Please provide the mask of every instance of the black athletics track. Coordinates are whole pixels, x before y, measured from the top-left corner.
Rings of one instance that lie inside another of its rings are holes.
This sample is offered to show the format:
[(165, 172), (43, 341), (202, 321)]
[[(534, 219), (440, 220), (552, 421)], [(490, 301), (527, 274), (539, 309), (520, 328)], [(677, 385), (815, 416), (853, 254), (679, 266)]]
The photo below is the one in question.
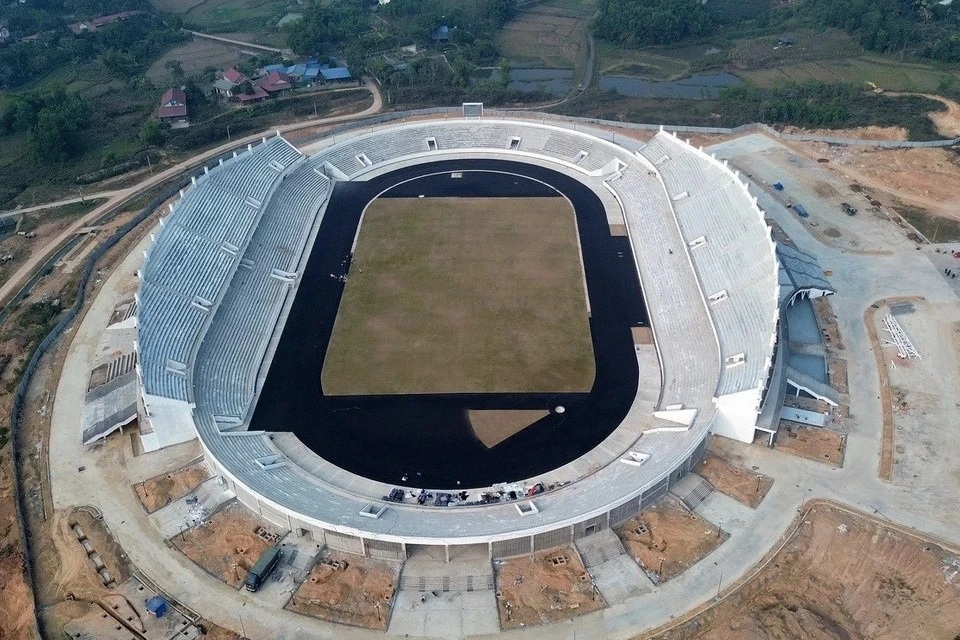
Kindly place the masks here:
[[(647, 316), (628, 238), (611, 236), (602, 203), (590, 189), (572, 178), (546, 168), (524, 163), (489, 160), (459, 160), (430, 163), (400, 169), (365, 182), (340, 182), (336, 184), (252, 418), (251, 429), (273, 432), (292, 431), (307, 447), (336, 466), (371, 479), (410, 488), (465, 489), (530, 478), (574, 460), (602, 442), (622, 422), (636, 394), (639, 373), (630, 327), (647, 325)], [(329, 276), (349, 270), (351, 248), (364, 206), (386, 189), (383, 197), (559, 197), (557, 190), (567, 196), (575, 208), (591, 310), (590, 324), (596, 363), (595, 384), (589, 393), (519, 393), (350, 396), (324, 396), (319, 378), (345, 283)], [(491, 449), (475, 438), (467, 418), (468, 409), (548, 409), (552, 413)], [(462, 179), (450, 179), (450, 172), (464, 171)], [(561, 415), (553, 411), (559, 405), (566, 409)]]

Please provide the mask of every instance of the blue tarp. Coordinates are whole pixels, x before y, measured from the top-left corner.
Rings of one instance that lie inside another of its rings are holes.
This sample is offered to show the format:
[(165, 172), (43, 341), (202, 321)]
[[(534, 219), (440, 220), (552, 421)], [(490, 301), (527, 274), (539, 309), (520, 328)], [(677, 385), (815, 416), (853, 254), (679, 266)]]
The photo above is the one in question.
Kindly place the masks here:
[(157, 595), (152, 597), (146, 601), (146, 608), (148, 612), (158, 618), (162, 617), (167, 612), (167, 603), (161, 596)]

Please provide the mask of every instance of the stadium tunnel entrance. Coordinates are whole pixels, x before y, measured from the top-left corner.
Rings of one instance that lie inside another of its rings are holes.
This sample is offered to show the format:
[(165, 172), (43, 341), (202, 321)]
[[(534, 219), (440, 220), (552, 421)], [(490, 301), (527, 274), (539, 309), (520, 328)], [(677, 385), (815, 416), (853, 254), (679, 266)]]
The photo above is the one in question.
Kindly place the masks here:
[[(629, 238), (611, 235), (604, 206), (591, 189), (573, 178), (540, 166), (499, 160), (459, 160), (428, 163), (400, 169), (365, 181), (336, 183), (252, 417), (250, 429), (293, 433), (310, 449), (334, 465), (361, 476), (397, 486), (437, 489), (469, 489), (530, 478), (569, 463), (598, 445), (621, 424), (636, 396), (639, 376), (658, 374), (638, 371), (632, 329), (648, 322)], [(351, 251), (363, 210), (378, 194), (388, 197), (559, 197), (560, 191), (574, 206), (591, 314), (589, 321), (596, 368), (593, 387), (588, 393), (502, 393), (329, 396), (323, 393), (320, 376), (345, 286), (343, 279), (330, 277), (349, 270)], [(533, 410), (549, 411), (544, 417), (490, 449), (475, 436), (467, 415), (470, 410)], [(449, 180), (451, 172), (463, 172), (466, 179)]]

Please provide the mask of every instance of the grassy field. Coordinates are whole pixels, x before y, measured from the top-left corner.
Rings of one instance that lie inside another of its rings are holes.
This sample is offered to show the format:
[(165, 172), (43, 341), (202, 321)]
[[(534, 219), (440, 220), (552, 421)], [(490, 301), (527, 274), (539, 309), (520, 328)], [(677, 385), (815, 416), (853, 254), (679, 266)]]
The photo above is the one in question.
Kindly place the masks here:
[(794, 43), (791, 47), (778, 47), (776, 34), (731, 39), (719, 38), (715, 41), (674, 47), (652, 47), (640, 50), (623, 49), (602, 41), (598, 42), (599, 69), (602, 73), (629, 75), (658, 80), (681, 78), (696, 73), (729, 71), (758, 86), (769, 87), (781, 82), (812, 80), (831, 82), (871, 83), (887, 91), (935, 92), (945, 78), (953, 77), (960, 81), (960, 66), (906, 60), (865, 51), (854, 38), (836, 29), (799, 29), (790, 33)]
[(329, 395), (587, 391), (592, 387), (595, 368), (573, 211), (562, 198), (489, 199), (485, 198), (427, 198), (421, 199), (378, 199), (369, 206), (361, 224), (356, 251), (321, 374), (324, 392)]
[(267, 29), (286, 14), (288, 3), (284, 0), (206, 0), (188, 9), (183, 15), (185, 25), (201, 31), (214, 33), (245, 32), (257, 33)]
[(921, 208), (901, 203), (899, 203), (893, 208), (932, 243), (956, 242), (960, 240), (960, 221), (940, 216), (936, 216)]

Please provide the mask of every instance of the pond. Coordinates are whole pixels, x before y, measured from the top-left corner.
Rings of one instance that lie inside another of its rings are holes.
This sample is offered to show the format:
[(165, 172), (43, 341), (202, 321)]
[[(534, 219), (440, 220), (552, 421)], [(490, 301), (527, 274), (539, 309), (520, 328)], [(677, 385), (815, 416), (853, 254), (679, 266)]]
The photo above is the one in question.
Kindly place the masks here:
[(699, 74), (673, 81), (656, 81), (631, 76), (605, 75), (600, 78), (599, 87), (604, 90), (614, 89), (622, 95), (630, 97), (653, 98), (709, 99), (718, 97), (721, 90), (742, 84), (742, 79), (730, 73), (718, 73), (716, 74)]
[[(571, 69), (539, 68), (520, 68), (509, 70), (509, 88), (524, 92), (529, 92), (540, 90), (548, 92), (558, 96), (563, 96), (572, 88), (574, 71)], [(488, 80), (494, 82), (499, 82), (500, 76), (499, 68), (483, 68), (475, 70), (473, 77), (477, 80)]]

